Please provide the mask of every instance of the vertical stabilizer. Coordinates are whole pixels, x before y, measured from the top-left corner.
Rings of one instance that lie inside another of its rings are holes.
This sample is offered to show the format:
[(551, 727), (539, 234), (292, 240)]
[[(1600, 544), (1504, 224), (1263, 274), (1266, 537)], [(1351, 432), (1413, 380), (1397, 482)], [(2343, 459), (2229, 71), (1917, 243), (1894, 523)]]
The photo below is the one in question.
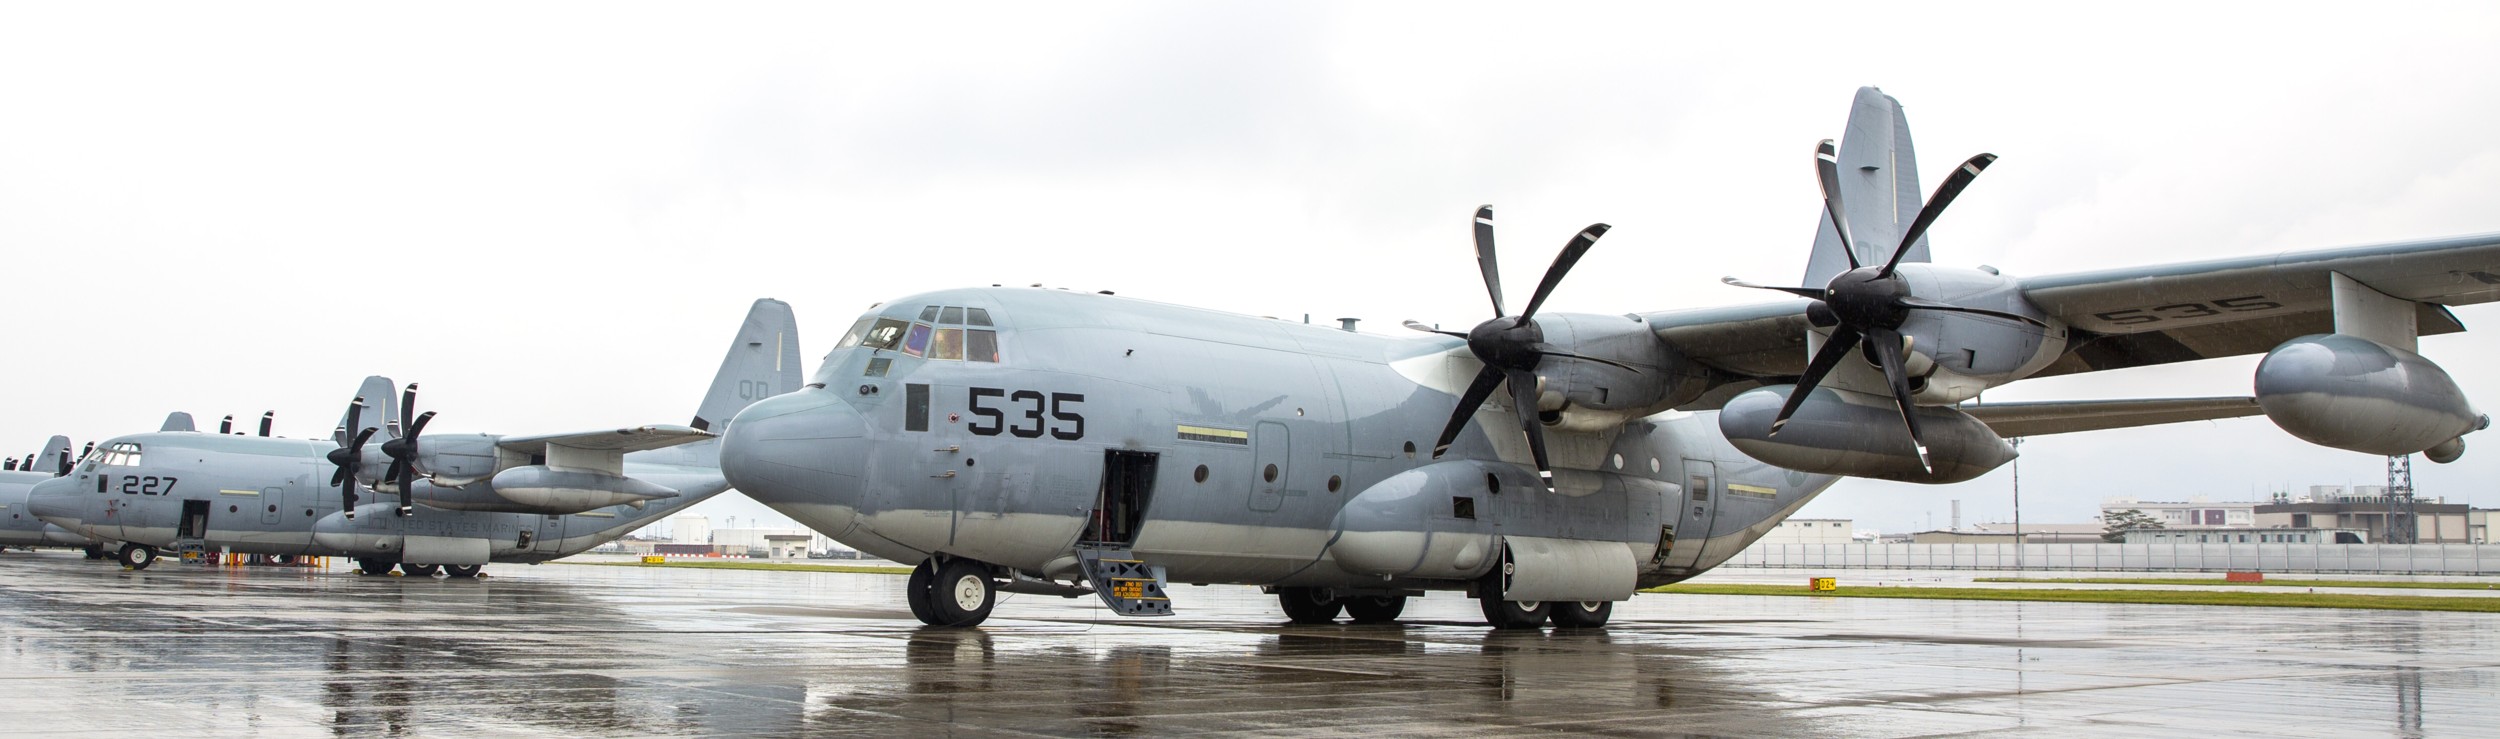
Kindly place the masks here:
[(804, 382), (794, 314), (788, 303), (768, 298), (755, 300), (690, 426), (717, 434), (740, 411), (757, 400), (798, 390)]
[(197, 432), (192, 416), (186, 412), (177, 411), (169, 414), (159, 429), (160, 432)]
[(72, 454), (70, 438), (64, 435), (55, 435), (48, 440), (40, 455), (29, 469), (35, 471), (53, 473), (57, 475), (65, 474), (73, 460), (68, 456)]
[[(1858, 89), (1839, 150), (1839, 183), (1860, 265), (1881, 265), (1890, 258), (1904, 230), (1915, 220), (1923, 202), (1909, 128), (1898, 101), (1872, 86)], [(1850, 268), (1831, 222), (1817, 209), (1818, 230), (1802, 285), (1821, 285)], [(1923, 235), (1904, 257), (1903, 262), (1929, 262), (1927, 238)]]
[[(370, 376), (364, 379), (356, 395), (352, 397), (349, 409), (343, 413), (333, 433), (333, 440), (345, 447), (363, 427), (380, 429), (396, 424), (398, 399), (396, 387), (390, 377)], [(353, 401), (356, 397), (362, 399), (363, 405), (361, 412), (354, 410)], [(387, 432), (376, 431), (376, 441), (391, 438)]]

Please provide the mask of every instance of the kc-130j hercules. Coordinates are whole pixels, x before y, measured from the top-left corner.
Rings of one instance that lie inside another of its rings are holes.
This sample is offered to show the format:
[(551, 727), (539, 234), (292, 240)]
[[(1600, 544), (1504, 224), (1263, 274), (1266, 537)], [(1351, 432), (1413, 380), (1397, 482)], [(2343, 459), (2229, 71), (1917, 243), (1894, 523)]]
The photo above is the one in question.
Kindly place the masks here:
[(68, 437), (55, 435), (51, 438), (39, 454), (29, 455), (22, 462), (12, 457), (0, 466), (0, 546), (84, 548), (92, 558), (100, 558), (100, 543), (88, 537), (41, 520), (29, 509), (30, 492), (35, 485), (67, 473), (70, 468), (72, 449)]
[[(414, 386), (394, 405), (388, 378), (368, 377), (330, 442), (173, 431), (119, 437), (98, 445), (65, 476), (36, 485), (31, 504), (38, 516), (72, 530), (127, 543), (119, 551), (124, 565), (144, 569), (160, 549), (188, 546), (244, 553), (351, 557), (371, 576), (398, 568), (411, 575), (471, 576), (489, 562), (540, 562), (580, 553), (726, 490), (712, 433), (752, 401), (797, 389), (801, 380), (794, 316), (786, 302), (758, 299), (742, 324), (690, 427), (657, 426), (529, 436), (421, 434), (433, 413), (410, 417)], [(378, 413), (364, 413), (367, 401), (380, 405)], [(369, 444), (380, 433), (390, 441)]]
[[(1805, 300), (1621, 315), (1560, 314), (1538, 310), (1606, 225), (1575, 235), (1516, 314), (1497, 273), (1490, 208), (1476, 212), (1476, 251), (1495, 317), (1462, 334), (1380, 337), (1102, 295), (1026, 289), (956, 289), (889, 301), (857, 322), (802, 391), (748, 407), (723, 438), (723, 470), (743, 492), (861, 551), (918, 565), (906, 595), (925, 623), (967, 625), (986, 619), (997, 591), (1098, 596), (1123, 615), (1170, 614), (1165, 582), (1258, 584), (1275, 592), (1292, 622), (1394, 620), (1410, 595), (1464, 589), (1495, 627), (1598, 626), (1637, 589), (1683, 580), (1725, 561), (1844, 475), (1938, 484), (1974, 479), (2014, 458), (2010, 438), (2259, 414), (2306, 441), (2348, 450), (2454, 460), (2466, 434), (2487, 425), (2444, 371), (2415, 352), (2417, 336), (2463, 329), (2445, 307), (2500, 299), (2500, 234), (2032, 278), (1929, 264), (1926, 228), (1995, 157), (1971, 157), (1922, 201), (1906, 121), (1891, 96), (1859, 90), (1841, 147), (1824, 141), (1815, 163), (1825, 202), (1803, 287), (1775, 287)], [(2264, 352), (2252, 397), (1966, 405), (1985, 390), (2021, 379)]]

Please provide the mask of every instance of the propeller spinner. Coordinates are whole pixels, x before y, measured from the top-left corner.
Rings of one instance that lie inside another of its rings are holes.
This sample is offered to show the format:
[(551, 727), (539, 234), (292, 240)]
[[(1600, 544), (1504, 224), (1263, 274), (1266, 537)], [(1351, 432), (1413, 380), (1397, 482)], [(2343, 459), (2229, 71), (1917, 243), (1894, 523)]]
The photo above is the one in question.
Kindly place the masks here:
[(1897, 268), (1906, 254), (1951, 202), (1998, 157), (1984, 152), (1965, 161), (1936, 189), (1902, 237), (1888, 261), (1876, 268), (1859, 262), (1840, 192), (1835, 143), (1827, 139), (1818, 144), (1815, 165), (1826, 208), (1851, 269), (1833, 277), (1823, 288), (1764, 286), (1729, 277), (1722, 281), (1735, 286), (1780, 291), (1812, 299), (1809, 314), (1816, 324), (1833, 326), (1831, 334), (1800, 377), (1770, 428), (1774, 437), (1829, 372), (1851, 351), (1863, 350), (1881, 367), (1922, 467), (1933, 469), (1915, 412), (1905, 356), (1913, 340), (1898, 331), (1915, 309), (1972, 313), (2047, 326), (2037, 319), (2017, 314), (1932, 301), (1915, 297)]
[(1496, 315), (1465, 333), (1441, 331), (1410, 321), (1406, 327), (1465, 339), (1469, 350), (1485, 365), (1464, 393), (1431, 452), (1434, 458), (1441, 458), (1485, 400), (1504, 382), (1508, 383), (1521, 428), (1546, 489), (1551, 491), (1553, 475), (1537, 411), (1539, 383), (1536, 371), (1546, 357), (1592, 360), (1622, 367), (1616, 362), (1570, 354), (1544, 344), (1544, 334), (1532, 317), (1562, 279), (1611, 226), (1603, 223), (1592, 224), (1574, 236), (1564, 247), (1546, 273), (1525, 309), (1515, 316), (1507, 313), (1496, 261), (1492, 210), (1490, 205), (1480, 207), (1475, 216), (1474, 233), (1478, 262)]

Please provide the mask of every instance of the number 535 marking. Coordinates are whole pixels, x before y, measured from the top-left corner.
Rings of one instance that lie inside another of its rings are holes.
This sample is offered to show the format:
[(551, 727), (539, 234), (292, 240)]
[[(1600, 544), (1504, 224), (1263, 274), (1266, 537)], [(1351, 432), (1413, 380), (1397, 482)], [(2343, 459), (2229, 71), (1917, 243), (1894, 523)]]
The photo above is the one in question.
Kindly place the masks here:
[[(1028, 390), (1007, 390), (999, 388), (970, 387), (968, 400), (969, 408), (978, 418), (966, 427), (975, 435), (994, 436), (1004, 432), (1022, 438), (1037, 438), (1047, 433), (1054, 438), (1064, 440), (1080, 440), (1084, 434), (1084, 418), (1072, 408), (1084, 400), (1084, 395), (1075, 393), (1048, 393), (1046, 407), (1043, 392)], [(1003, 397), (1008, 400), (1009, 409), (1021, 411), (1020, 418), (1013, 424), (1008, 423), (1006, 410), (984, 404)], [(1045, 409), (1056, 423), (1046, 424), (1044, 416)]]
[(2192, 302), (2163, 305), (2146, 308), (2097, 313), (2093, 317), (2115, 324), (2140, 324), (2172, 320), (2198, 318), (2229, 313), (2261, 311), (2283, 307), (2281, 303), (2265, 300), (2263, 295), (2246, 296), (2220, 299), (2208, 302)]

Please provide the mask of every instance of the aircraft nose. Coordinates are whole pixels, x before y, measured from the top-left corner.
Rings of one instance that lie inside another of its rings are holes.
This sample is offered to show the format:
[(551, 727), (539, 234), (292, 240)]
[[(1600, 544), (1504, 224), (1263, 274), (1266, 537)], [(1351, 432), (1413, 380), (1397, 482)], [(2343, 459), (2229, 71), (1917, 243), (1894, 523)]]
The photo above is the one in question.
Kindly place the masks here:
[(849, 506), (857, 485), (843, 482), (855, 481), (861, 455), (867, 450), (864, 418), (830, 391), (812, 388), (759, 401), (738, 414), (725, 431), (720, 450), (722, 473), (739, 492), (766, 503), (829, 503)]
[(37, 483), (29, 491), (28, 510), (37, 517), (49, 523), (75, 530), (80, 524), (80, 511), (75, 490), (76, 483), (69, 477), (57, 477)]

